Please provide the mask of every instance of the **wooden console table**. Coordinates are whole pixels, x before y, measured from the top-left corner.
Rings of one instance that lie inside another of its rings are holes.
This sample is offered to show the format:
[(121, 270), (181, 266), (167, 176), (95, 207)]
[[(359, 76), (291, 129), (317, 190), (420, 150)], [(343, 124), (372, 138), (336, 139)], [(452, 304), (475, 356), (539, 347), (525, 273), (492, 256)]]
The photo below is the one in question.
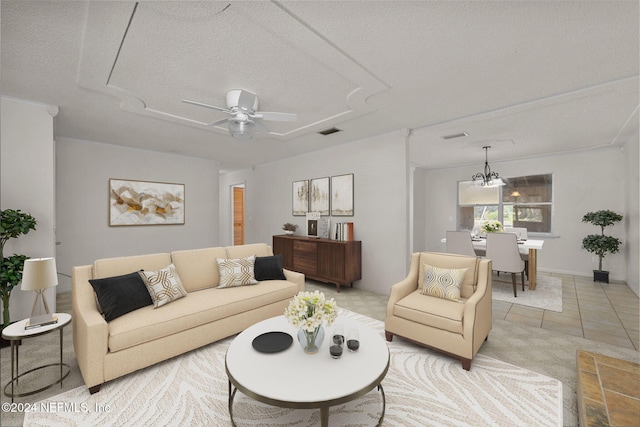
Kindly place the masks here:
[(305, 274), (308, 278), (327, 283), (332, 283), (336, 285), (337, 292), (340, 292), (340, 286), (349, 284), (352, 288), (354, 281), (361, 279), (361, 241), (341, 241), (300, 236), (277, 235), (273, 237), (273, 253), (282, 255), (283, 267), (287, 269)]

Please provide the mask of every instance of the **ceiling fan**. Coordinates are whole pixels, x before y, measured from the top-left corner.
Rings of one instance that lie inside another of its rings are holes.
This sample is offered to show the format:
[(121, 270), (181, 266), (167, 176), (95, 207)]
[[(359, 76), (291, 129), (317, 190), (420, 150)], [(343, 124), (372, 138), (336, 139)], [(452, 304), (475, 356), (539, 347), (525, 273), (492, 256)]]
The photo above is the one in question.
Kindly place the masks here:
[(256, 94), (243, 89), (235, 89), (227, 92), (226, 97), (227, 108), (219, 107), (186, 99), (182, 102), (189, 104), (212, 109), (226, 113), (232, 116), (206, 125), (207, 126), (218, 126), (228, 122), (228, 128), (231, 136), (235, 138), (248, 139), (252, 138), (255, 132), (268, 133), (269, 131), (267, 127), (261, 123), (261, 120), (274, 121), (293, 121), (297, 120), (297, 115), (289, 113), (269, 112), (256, 111), (258, 108), (258, 98)]

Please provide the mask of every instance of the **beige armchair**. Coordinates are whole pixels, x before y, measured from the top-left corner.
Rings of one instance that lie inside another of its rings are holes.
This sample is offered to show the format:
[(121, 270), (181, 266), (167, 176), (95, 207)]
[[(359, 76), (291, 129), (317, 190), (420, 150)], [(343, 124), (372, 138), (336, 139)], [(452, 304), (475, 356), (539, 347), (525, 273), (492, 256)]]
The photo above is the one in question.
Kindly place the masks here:
[[(461, 359), (463, 369), (470, 370), (471, 361), (487, 338), (492, 326), (492, 299), (491, 280), (492, 260), (453, 254), (423, 252), (412, 254), (410, 271), (406, 278), (392, 286), (388, 303), (385, 324), (386, 339), (391, 342), (394, 335), (443, 352), (447, 354)], [(467, 269), (460, 290), (460, 301), (455, 301), (422, 294), (420, 290), (419, 280), (424, 280), (424, 264), (445, 269)]]

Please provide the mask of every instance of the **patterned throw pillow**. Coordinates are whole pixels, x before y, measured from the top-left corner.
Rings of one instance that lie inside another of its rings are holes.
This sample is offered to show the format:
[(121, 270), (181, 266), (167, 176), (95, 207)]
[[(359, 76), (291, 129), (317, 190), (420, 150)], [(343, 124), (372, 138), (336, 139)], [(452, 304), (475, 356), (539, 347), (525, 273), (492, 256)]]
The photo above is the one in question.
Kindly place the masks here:
[(168, 267), (157, 271), (141, 271), (140, 274), (146, 285), (152, 300), (155, 308), (162, 306), (183, 297), (187, 295), (187, 293), (183, 286), (176, 269), (171, 263)]
[(216, 259), (218, 265), (220, 276), (220, 284), (216, 288), (223, 288), (257, 284), (254, 274), (255, 256), (251, 256), (246, 258), (232, 259)]
[(460, 289), (466, 273), (467, 269), (448, 269), (435, 267), (427, 264), (423, 264), (424, 270), (424, 281), (421, 287), (421, 294), (456, 301), (460, 301)]

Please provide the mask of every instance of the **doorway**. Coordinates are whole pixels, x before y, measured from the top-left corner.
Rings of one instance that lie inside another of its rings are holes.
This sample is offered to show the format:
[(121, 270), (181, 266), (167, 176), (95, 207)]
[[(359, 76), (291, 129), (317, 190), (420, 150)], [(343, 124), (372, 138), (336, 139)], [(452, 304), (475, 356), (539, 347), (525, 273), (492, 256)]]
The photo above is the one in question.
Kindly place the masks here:
[(245, 190), (244, 185), (235, 185), (232, 187), (233, 225), (233, 245), (243, 245), (245, 241), (245, 203), (244, 192)]

